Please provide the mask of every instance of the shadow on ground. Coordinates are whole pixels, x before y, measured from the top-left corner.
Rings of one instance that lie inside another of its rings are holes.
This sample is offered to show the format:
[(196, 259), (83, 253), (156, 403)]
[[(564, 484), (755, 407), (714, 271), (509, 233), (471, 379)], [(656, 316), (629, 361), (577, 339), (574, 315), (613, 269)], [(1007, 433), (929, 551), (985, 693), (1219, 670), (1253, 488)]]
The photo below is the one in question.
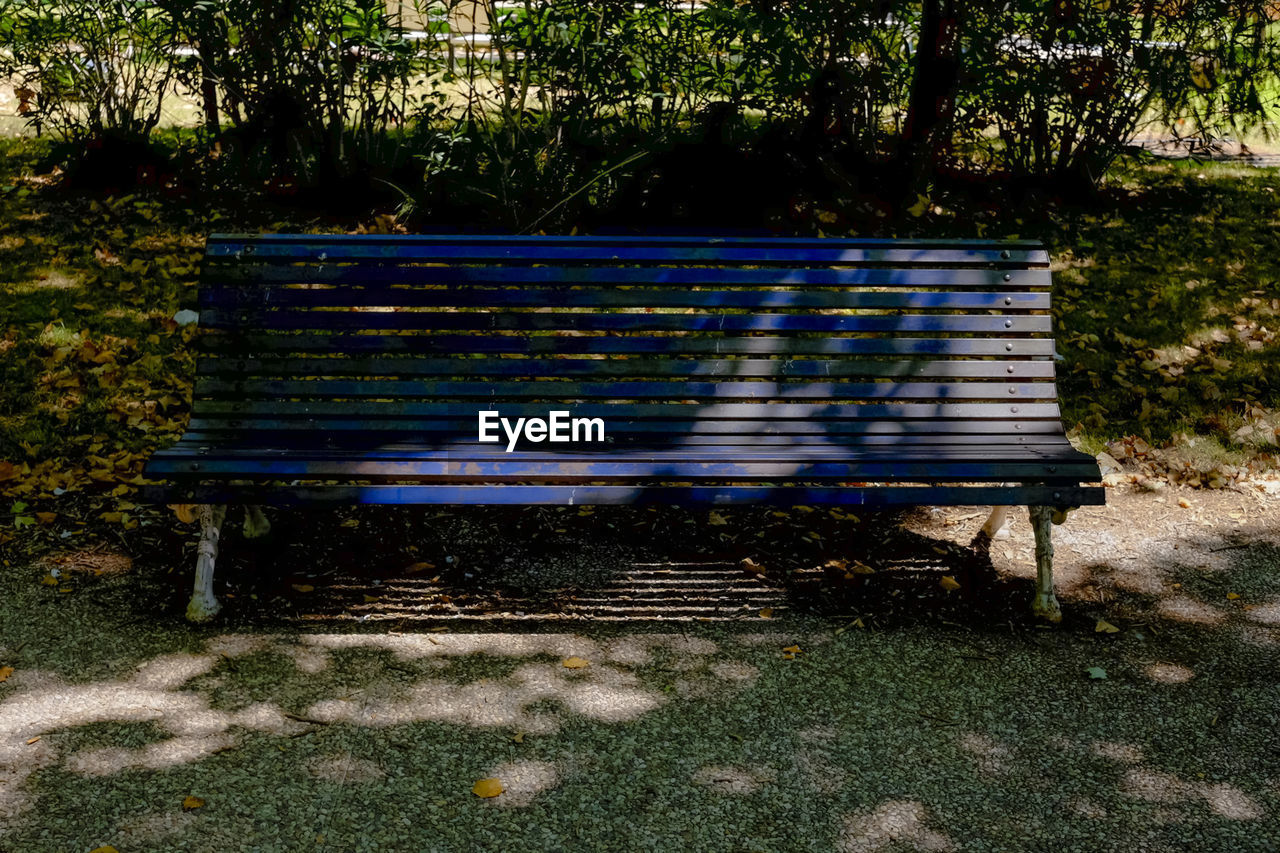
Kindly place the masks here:
[[(860, 524), (823, 513), (694, 515), (662, 511), (397, 512), (277, 514), (275, 540), (253, 552), (234, 532), (226, 538), (227, 621), (194, 629), (179, 620), (193, 538), (188, 531), (142, 528), (131, 569), (68, 582), (71, 593), (37, 584), (44, 566), (8, 570), (0, 603), (3, 661), (16, 669), (0, 687), (0, 848), (28, 851), (119, 850), (527, 850), (1274, 850), (1280, 843), (1280, 690), (1280, 548), (1273, 513), (1223, 531), (1216, 526), (1118, 544), (1101, 521), (1060, 529), (1066, 625), (1043, 631), (1022, 617), (1031, 591), (1026, 560), (1004, 555), (1029, 549), (1026, 521), (988, 555), (965, 546), (982, 518), (959, 510)], [(507, 790), (489, 801), (470, 793), (474, 781), (497, 776)], [(77, 559), (101, 567), (111, 560), (69, 551), (58, 562), (72, 579)], [(1129, 523), (1135, 508), (1113, 499), (1111, 522)], [(962, 584), (953, 594), (939, 583), (944, 574)], [(1122, 630), (1097, 633), (1098, 617)], [(741, 568), (748, 556), (765, 574)]]

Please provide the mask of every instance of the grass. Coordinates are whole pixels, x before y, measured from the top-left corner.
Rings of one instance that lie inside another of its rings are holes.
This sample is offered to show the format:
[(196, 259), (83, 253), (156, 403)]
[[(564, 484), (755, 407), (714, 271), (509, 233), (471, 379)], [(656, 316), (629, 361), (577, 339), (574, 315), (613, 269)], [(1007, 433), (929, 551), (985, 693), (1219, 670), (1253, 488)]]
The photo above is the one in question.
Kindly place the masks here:
[[(1199, 467), (1257, 461), (1270, 467), (1280, 412), (1280, 243), (1276, 172), (1218, 164), (1129, 162), (1116, 171), (1100, 198), (1087, 208), (1057, 208), (1035, 216), (966, 200), (939, 199), (943, 212), (869, 233), (927, 233), (946, 236), (1033, 237), (1045, 240), (1055, 260), (1057, 336), (1065, 420), (1084, 448), (1094, 453), (1130, 435), (1157, 447), (1175, 445)], [(311, 220), (266, 208), (237, 212), (188, 200), (145, 195), (94, 199), (63, 191), (34, 170), (46, 150), (37, 140), (0, 140), (0, 294), (0, 476), (9, 493), (27, 499), (90, 486), (131, 490), (147, 453), (177, 437), (184, 425), (194, 364), (188, 345), (192, 331), (170, 321), (177, 309), (193, 307), (202, 240), (212, 230), (332, 230), (360, 223)]]

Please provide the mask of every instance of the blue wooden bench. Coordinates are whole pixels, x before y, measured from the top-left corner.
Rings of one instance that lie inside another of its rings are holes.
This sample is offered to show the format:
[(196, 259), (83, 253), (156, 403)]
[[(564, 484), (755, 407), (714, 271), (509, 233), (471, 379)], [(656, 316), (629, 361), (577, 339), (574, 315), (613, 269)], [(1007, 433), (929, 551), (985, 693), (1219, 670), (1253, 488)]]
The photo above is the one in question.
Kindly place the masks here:
[[(209, 619), (219, 608), (211, 587), (219, 530), (228, 504), (531, 504), (1028, 505), (1037, 541), (1038, 581), (1034, 609), (1042, 618), (1060, 618), (1052, 587), (1050, 523), (1067, 508), (1104, 502), (1097, 463), (1067, 443), (1057, 402), (1047, 253), (1035, 242), (616, 237), (216, 235), (209, 238), (200, 295), (201, 345), (190, 428), (177, 444), (156, 453), (146, 467), (152, 501), (197, 505), (203, 526), (190, 619)], [(515, 444), (479, 442), (479, 416), (487, 410), (510, 419), (544, 417), (555, 411), (602, 422), (605, 441), (587, 441), (586, 421), (577, 442), (554, 443), (526, 433)]]

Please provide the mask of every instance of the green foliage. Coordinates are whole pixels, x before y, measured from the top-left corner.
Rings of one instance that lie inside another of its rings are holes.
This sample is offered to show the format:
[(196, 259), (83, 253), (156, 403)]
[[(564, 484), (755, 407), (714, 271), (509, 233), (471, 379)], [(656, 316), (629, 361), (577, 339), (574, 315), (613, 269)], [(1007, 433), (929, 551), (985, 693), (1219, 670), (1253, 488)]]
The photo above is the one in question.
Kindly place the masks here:
[(38, 131), (47, 130), (78, 140), (109, 134), (124, 138), (143, 139), (156, 127), (173, 72), (170, 54), (175, 24), (165, 12), (145, 0), (95, 0), (91, 3), (66, 3), (59, 0), (0, 0), (0, 40), (9, 50), (0, 52), (0, 76), (10, 77), (19, 91), (21, 111)]

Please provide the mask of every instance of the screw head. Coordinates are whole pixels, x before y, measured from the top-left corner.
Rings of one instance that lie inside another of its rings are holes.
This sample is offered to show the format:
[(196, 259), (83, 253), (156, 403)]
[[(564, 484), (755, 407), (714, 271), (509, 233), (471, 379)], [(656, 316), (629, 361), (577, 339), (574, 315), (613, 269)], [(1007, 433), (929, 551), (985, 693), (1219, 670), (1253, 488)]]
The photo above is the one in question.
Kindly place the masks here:
[(1005, 275), (1004, 273), (1003, 280), (1006, 282), (1010, 282), (1012, 278), (1011, 274), (1006, 273)]
[(1013, 344), (1011, 343), (1006, 343), (1005, 347), (1006, 351), (1012, 351), (1013, 349)]
[(1006, 328), (1011, 328), (1013, 324), (1013, 320), (1006, 320), (1004, 324)]
[(1007, 306), (1012, 304), (1012, 298), (1010, 297), (1005, 297), (1004, 302)]
[(1003, 250), (1001, 253), (1001, 258), (1006, 260), (1011, 258), (1011, 253), (1007, 250)]

